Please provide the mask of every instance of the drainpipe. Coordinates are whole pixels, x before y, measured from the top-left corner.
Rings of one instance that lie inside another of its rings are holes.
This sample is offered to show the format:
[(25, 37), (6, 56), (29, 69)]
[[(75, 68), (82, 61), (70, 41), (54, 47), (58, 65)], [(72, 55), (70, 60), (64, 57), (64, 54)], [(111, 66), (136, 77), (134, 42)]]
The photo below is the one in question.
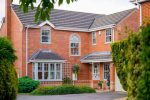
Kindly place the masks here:
[(26, 76), (28, 76), (28, 30), (30, 26), (28, 25), (26, 28)]
[(138, 5), (140, 12), (140, 26), (142, 26), (142, 5), (138, 2), (140, 1), (136, 0), (136, 4)]
[(142, 5), (138, 3), (138, 4), (140, 8), (140, 25), (141, 27), (143, 23), (142, 22)]

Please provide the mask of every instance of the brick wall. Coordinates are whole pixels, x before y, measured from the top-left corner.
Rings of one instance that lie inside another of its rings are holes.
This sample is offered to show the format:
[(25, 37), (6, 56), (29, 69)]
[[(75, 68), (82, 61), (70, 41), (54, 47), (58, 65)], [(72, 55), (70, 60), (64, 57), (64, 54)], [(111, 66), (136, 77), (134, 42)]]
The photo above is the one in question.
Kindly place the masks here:
[[(80, 62), (80, 58), (89, 53), (89, 34), (91, 33), (79, 32), (62, 31), (54, 30), (54, 29), (50, 27), (48, 28), (51, 28), (51, 38), (52, 36), (51, 44), (44, 44), (40, 43), (40, 29), (29, 29), (28, 34), (29, 32), (28, 41), (28, 54), (29, 58), (32, 54), (41, 49), (46, 49), (51, 50), (51, 51), (56, 53), (64, 58), (68, 62), (72, 64), (72, 65), (78, 63), (80, 67), (80, 71), (78, 77), (79, 80), (85, 80), (89, 79), (89, 69), (88, 64), (83, 64)], [(70, 36), (75, 33), (80, 36), (81, 41), (80, 45), (81, 51), (81, 55), (79, 56), (70, 56), (69, 53), (69, 44)], [(23, 33), (23, 52), (22, 50), (23, 55), (22, 59), (23, 65), (22, 64), (23, 70), (23, 76), (25, 76), (25, 64), (26, 60), (25, 41), (25, 30)]]
[(150, 20), (150, 2), (144, 2), (146, 3), (142, 3), (142, 20), (143, 18), (144, 23), (148, 20)]

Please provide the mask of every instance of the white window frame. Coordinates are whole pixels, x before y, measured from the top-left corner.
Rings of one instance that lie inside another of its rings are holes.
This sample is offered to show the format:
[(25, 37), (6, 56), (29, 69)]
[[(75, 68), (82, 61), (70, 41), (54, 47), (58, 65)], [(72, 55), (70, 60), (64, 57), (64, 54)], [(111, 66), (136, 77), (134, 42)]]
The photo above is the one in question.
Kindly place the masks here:
[[(97, 40), (96, 39), (96, 31), (93, 31), (92, 33), (92, 45), (96, 45)], [(93, 39), (94, 40), (93, 36), (94, 38), (95, 36), (95, 43), (94, 43)]]
[[(35, 79), (33, 80), (46, 81), (62, 81), (62, 63), (43, 63), (39, 62), (40, 63), (42, 64), (42, 79), (38, 79), (38, 62), (36, 62), (37, 63), (31, 64), (35, 66), (31, 66), (35, 68), (34, 71), (33, 70), (32, 71), (32, 75), (33, 73), (34, 72), (35, 75), (33, 75), (31, 76), (35, 76)], [(60, 79), (56, 79), (56, 64), (60, 64)], [(45, 73), (44, 68), (44, 64), (48, 64), (48, 79), (44, 79), (44, 71)], [(50, 79), (50, 71), (51, 73), (50, 68), (50, 64), (54, 64), (54, 79)]]
[[(74, 33), (74, 34), (71, 35), (69, 39), (69, 52), (70, 56), (80, 56), (81, 54), (81, 40), (79, 35)], [(71, 54), (71, 42), (72, 44), (71, 39), (73, 36), (77, 36), (79, 40), (79, 46), (78, 51), (78, 55), (75, 55)]]
[[(48, 27), (43, 27), (41, 28), (40, 37), (40, 42), (43, 44), (50, 44), (51, 42), (51, 29)], [(45, 31), (49, 31), (48, 42), (42, 42), (42, 35), (43, 37), (42, 32)]]
[[(113, 39), (113, 35), (114, 33), (112, 28), (107, 28), (105, 31), (105, 41), (106, 45), (108, 43), (110, 43), (114, 41)], [(111, 30), (111, 35), (107, 35), (107, 30)], [(111, 41), (107, 41), (107, 37), (111, 37)]]

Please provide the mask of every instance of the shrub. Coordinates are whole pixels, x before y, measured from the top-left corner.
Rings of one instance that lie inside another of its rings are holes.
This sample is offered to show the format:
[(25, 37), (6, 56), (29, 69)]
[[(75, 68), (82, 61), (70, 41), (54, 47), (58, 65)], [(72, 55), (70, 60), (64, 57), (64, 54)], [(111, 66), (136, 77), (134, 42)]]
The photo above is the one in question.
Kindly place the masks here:
[(19, 93), (29, 93), (36, 89), (39, 85), (41, 83), (38, 81), (32, 80), (32, 79), (26, 76), (26, 77), (19, 78)]
[(116, 67), (116, 69), (117, 73), (122, 85), (127, 91), (128, 96), (128, 100), (150, 100), (150, 76), (150, 40), (149, 42), (150, 36), (150, 25), (148, 25), (141, 28), (140, 32), (136, 33), (132, 33), (126, 40), (119, 42), (113, 44), (112, 47), (113, 60)]
[(63, 84), (67, 84), (65, 85), (69, 84), (67, 85), (72, 84), (72, 80), (68, 77), (65, 77), (63, 80)]
[(53, 86), (55, 87), (48, 86), (44, 87), (40, 87), (32, 92), (30, 93), (33, 95), (60, 95), (69, 94), (73, 94), (88, 93), (95, 93), (95, 90), (89, 87), (84, 87), (86, 86), (82, 87), (79, 87), (71, 85), (64, 85), (62, 86)]
[(16, 57), (14, 53), (14, 50), (11, 43), (8, 39), (4, 38), (0, 38), (0, 100), (15, 100), (16, 98), (16, 97), (18, 90), (18, 85), (17, 74), (13, 64), (16, 59)]
[(79, 87), (81, 93), (95, 93), (96, 92), (95, 89), (94, 89), (90, 87), (84, 86), (80, 86), (82, 87)]

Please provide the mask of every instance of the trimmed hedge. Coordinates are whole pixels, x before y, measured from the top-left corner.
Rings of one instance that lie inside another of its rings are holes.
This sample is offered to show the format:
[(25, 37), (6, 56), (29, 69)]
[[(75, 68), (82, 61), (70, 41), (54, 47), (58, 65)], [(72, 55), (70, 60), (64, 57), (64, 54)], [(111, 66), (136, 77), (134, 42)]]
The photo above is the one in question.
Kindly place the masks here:
[(26, 77), (19, 78), (19, 93), (29, 93), (36, 89), (40, 84), (40, 82), (38, 81), (33, 80), (30, 78), (26, 76)]
[(30, 93), (33, 95), (61, 95), (70, 94), (74, 94), (89, 93), (93, 93), (97, 92), (93, 89), (89, 87), (85, 86), (79, 87), (71, 85), (63, 85), (61, 86), (55, 86), (51, 87), (53, 86), (40, 87), (32, 92)]

